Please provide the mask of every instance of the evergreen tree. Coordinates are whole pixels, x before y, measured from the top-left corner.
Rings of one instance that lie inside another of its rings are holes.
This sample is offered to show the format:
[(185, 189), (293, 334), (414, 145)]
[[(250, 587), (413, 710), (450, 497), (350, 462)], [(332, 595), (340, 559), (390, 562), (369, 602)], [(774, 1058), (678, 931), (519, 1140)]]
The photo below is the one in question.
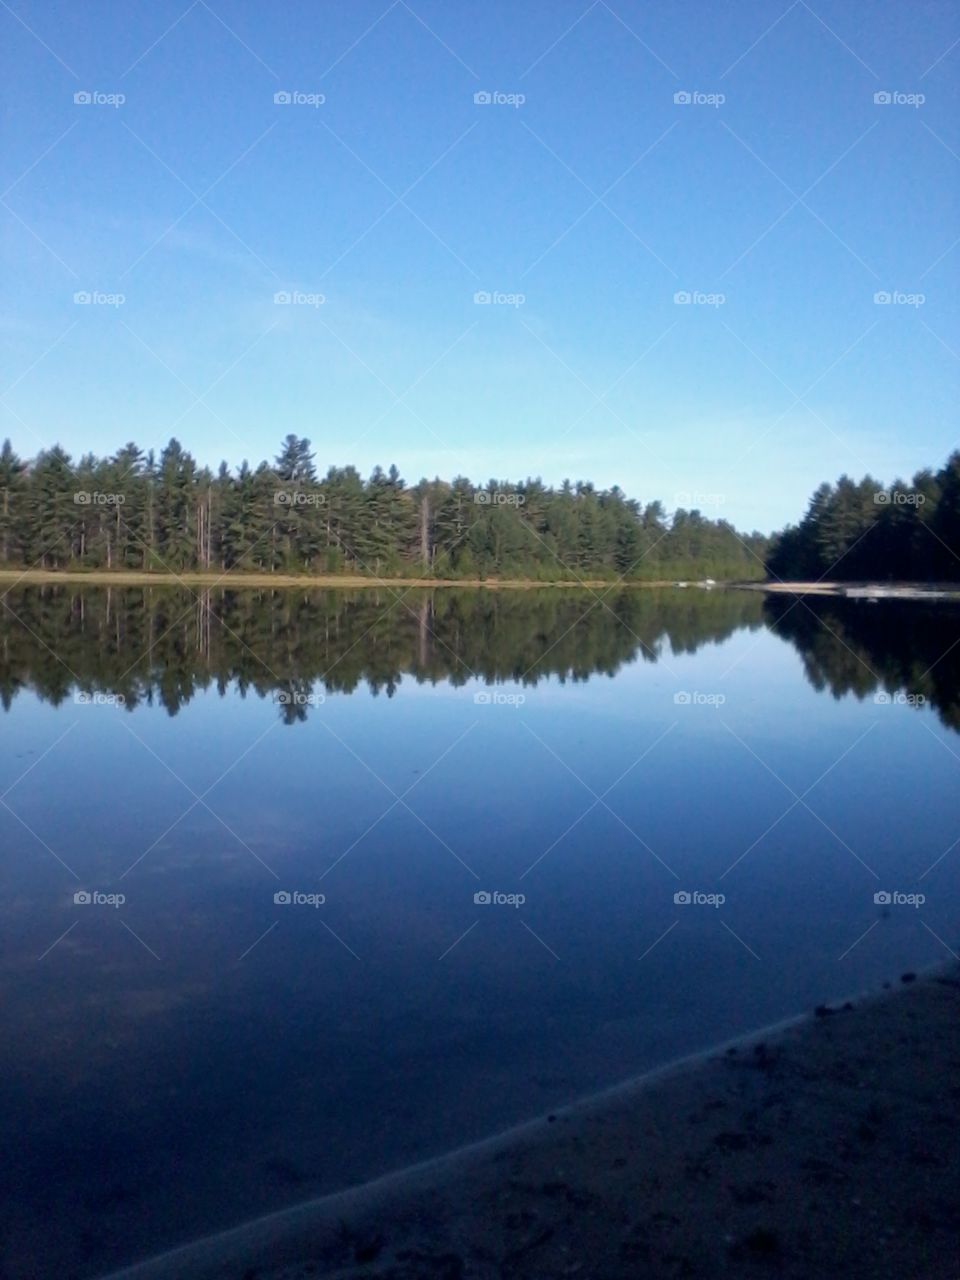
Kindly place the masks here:
[(5, 439), (0, 454), (0, 565), (16, 562), (22, 556), (23, 518), (21, 503), (25, 487), (24, 478), (26, 467), (13, 450), (9, 439)]

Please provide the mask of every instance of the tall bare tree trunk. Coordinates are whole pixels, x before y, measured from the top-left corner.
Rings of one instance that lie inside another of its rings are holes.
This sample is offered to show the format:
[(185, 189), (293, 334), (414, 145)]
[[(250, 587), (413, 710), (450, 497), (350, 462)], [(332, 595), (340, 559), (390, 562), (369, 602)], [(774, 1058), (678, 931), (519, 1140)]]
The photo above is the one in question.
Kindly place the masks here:
[(420, 511), (420, 543), (421, 559), (426, 570), (430, 567), (429, 522), (429, 497), (425, 491), (421, 498)]

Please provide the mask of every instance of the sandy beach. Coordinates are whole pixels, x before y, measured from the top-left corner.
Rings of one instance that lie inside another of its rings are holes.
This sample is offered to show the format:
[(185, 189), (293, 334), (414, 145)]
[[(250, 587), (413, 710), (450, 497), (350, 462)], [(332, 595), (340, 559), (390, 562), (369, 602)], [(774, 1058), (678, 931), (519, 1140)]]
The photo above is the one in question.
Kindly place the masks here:
[(960, 970), (953, 966), (918, 976), (902, 975), (884, 991), (830, 1006), (664, 1068), (475, 1145), (344, 1192), (300, 1205), (117, 1272), (109, 1280), (300, 1280), (307, 1277), (453, 1280), (457, 1277), (505, 1278), (780, 1276), (957, 1280), (960, 1262)]
[(945, 599), (952, 600), (960, 599), (960, 590), (955, 583), (948, 582), (940, 583), (873, 583), (862, 581), (798, 581), (770, 581), (734, 584), (741, 588), (775, 594), (814, 595), (841, 597), (932, 601)]

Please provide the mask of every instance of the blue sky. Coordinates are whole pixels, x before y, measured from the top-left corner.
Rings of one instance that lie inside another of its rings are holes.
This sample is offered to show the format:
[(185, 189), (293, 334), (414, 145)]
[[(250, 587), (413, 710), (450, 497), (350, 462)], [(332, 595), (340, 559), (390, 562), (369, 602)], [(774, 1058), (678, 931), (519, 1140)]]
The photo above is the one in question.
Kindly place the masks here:
[(677, 2), (357, 0), (343, 1), (177, 0), (137, 6), (11, 1), (2, 7), (2, 388), (0, 429), (25, 457), (59, 440), (70, 452), (110, 453), (129, 439), (158, 449), (173, 433), (205, 463), (272, 457), (288, 430), (311, 437), (319, 465), (397, 463), (404, 476), (584, 478), (768, 530), (798, 517), (817, 482), (843, 473), (906, 476), (957, 447), (960, 7), (944, 3)]

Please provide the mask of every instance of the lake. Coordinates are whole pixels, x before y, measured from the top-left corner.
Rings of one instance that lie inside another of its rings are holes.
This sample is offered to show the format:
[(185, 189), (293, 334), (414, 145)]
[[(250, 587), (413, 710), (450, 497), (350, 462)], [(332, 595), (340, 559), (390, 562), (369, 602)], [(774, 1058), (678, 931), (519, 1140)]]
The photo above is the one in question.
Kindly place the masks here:
[(950, 605), (780, 598), (736, 590), (291, 591), (16, 587), (6, 592), (0, 624), (0, 942), (2, 957), (0, 1274), (7, 1280), (93, 1276), (166, 1247), (474, 1140), (678, 1056), (944, 959), (957, 947), (960, 610)]

